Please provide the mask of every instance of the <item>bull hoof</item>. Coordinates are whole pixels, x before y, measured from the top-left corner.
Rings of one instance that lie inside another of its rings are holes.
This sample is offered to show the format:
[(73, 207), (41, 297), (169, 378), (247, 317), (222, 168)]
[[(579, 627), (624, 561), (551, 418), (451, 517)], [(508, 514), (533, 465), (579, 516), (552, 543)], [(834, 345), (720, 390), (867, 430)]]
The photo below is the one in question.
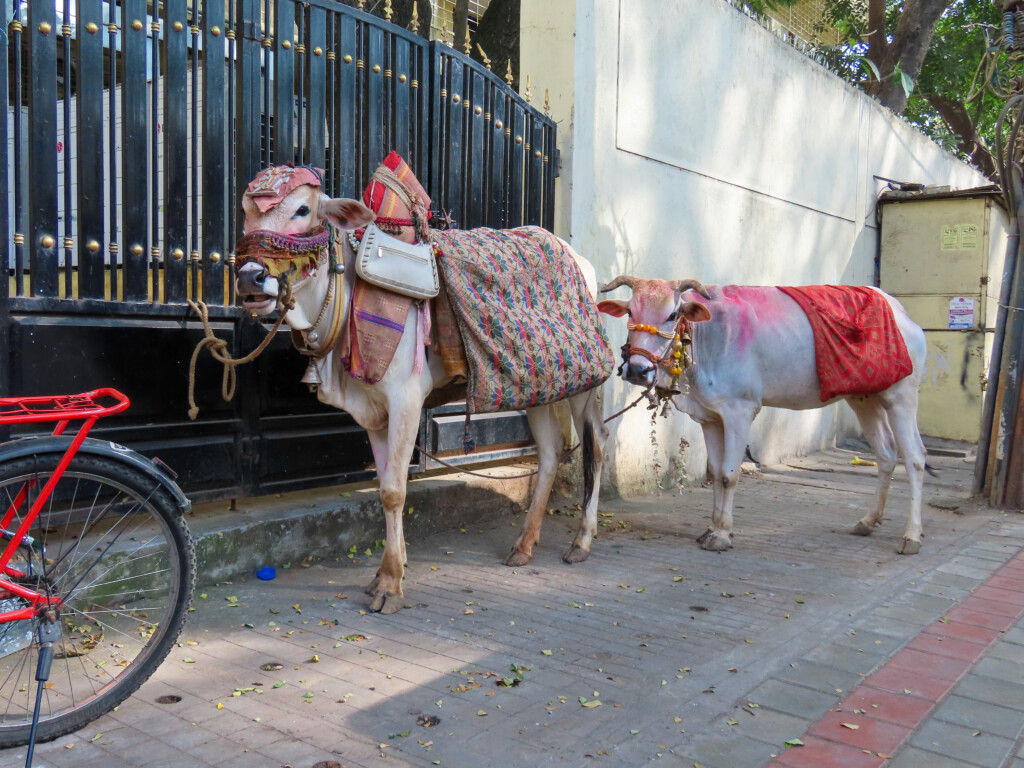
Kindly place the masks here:
[(708, 551), (722, 552), (732, 548), (731, 534), (721, 534), (717, 532), (711, 531), (699, 538), (702, 549)]
[(368, 585), (364, 588), (364, 592), (369, 595), (374, 595), (377, 591), (380, 580), (379, 572)]
[(563, 561), (570, 564), (575, 564), (584, 562), (589, 556), (589, 551), (575, 544), (573, 544), (571, 548), (563, 556)]
[(897, 550), (898, 553), (904, 555), (911, 555), (919, 553), (922, 545), (920, 541), (904, 537), (901, 540)]
[(527, 565), (532, 559), (532, 555), (523, 552), (517, 549), (513, 549), (505, 562), (507, 566), (516, 567), (521, 567)]
[(705, 532), (696, 538), (697, 542), (703, 545), (706, 539), (714, 533), (714, 528), (707, 528)]
[(374, 598), (370, 605), (370, 612), (378, 612), (386, 615), (395, 613), (404, 607), (404, 596), (400, 594), (396, 595), (381, 592), (374, 595)]
[(872, 534), (874, 530), (873, 526), (868, 526), (862, 521), (858, 521), (851, 531), (851, 534), (861, 536), (868, 536)]

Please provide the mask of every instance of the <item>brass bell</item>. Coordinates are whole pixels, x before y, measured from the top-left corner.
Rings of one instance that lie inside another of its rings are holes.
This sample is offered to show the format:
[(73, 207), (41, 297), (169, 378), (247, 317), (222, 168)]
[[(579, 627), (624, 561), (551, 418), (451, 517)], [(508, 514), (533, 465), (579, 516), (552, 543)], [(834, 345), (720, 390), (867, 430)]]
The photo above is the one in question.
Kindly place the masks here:
[(310, 361), (306, 370), (300, 381), (308, 385), (314, 390), (316, 386), (322, 383), (322, 379), (321, 379), (316, 361)]

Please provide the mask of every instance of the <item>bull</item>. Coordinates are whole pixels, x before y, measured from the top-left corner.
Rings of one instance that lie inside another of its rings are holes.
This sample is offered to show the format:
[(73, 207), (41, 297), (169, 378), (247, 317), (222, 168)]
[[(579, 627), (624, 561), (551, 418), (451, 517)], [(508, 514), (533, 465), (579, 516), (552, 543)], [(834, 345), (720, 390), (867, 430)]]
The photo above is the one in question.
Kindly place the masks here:
[[(920, 552), (922, 535), (921, 511), (925, 450), (917, 425), (918, 393), (925, 369), (926, 341), (922, 329), (914, 323), (897, 300), (878, 290), (890, 307), (912, 365), (912, 371), (883, 391), (867, 395), (835, 397), (822, 401), (822, 387), (817, 373), (815, 344), (809, 319), (797, 302), (777, 287), (705, 286), (696, 281), (649, 280), (620, 275), (601, 289), (603, 293), (624, 285), (632, 289), (631, 300), (601, 300), (599, 310), (616, 317), (628, 316), (628, 340), (623, 349), (622, 377), (628, 382), (656, 391), (700, 424), (704, 435), (714, 496), (711, 525), (698, 539), (704, 550), (723, 551), (732, 547), (734, 497), (752, 421), (763, 405), (798, 410), (822, 407), (844, 398), (850, 406), (877, 458), (878, 480), (873, 506), (857, 523), (851, 533), (866, 536), (882, 523), (887, 494), (898, 459), (901, 454), (911, 489), (909, 520), (896, 551), (903, 555)], [(686, 340), (672, 341), (683, 326), (690, 332), (690, 362), (680, 350)]]
[[(380, 565), (366, 592), (372, 596), (370, 610), (390, 614), (404, 606), (403, 585), (406, 551), (402, 516), (406, 495), (408, 471), (426, 397), (450, 382), (437, 355), (422, 356), (423, 338), (416, 303), (409, 311), (402, 336), (387, 373), (372, 386), (349, 376), (341, 364), (338, 347), (322, 348), (330, 318), (345, 317), (334, 302), (348, 306), (353, 289), (355, 252), (344, 232), (364, 227), (376, 219), (372, 210), (358, 200), (327, 197), (316, 184), (302, 184), (287, 192), (277, 204), (265, 211), (248, 192), (243, 199), (244, 233), (309, 241), (308, 233), (334, 228), (342, 250), (341, 265), (330, 264), (327, 247), (317, 249), (311, 267), (293, 276), (287, 285), (281, 275), (272, 276), (260, 259), (240, 257), (235, 288), (244, 308), (257, 316), (273, 312), (286, 289), (295, 303), (291, 308), (283, 307), (285, 322), (322, 356), (318, 400), (348, 412), (369, 435), (386, 523), (386, 539)], [(597, 504), (607, 430), (601, 417), (601, 404), (593, 388), (562, 401), (525, 410), (537, 448), (538, 462), (536, 484), (523, 527), (505, 563), (519, 567), (531, 561), (564, 442), (557, 411), (567, 405), (583, 446), (584, 510), (577, 532), (562, 560), (572, 564), (586, 560), (596, 529)], [(592, 265), (565, 245), (585, 279), (591, 297), (596, 299), (596, 275)]]

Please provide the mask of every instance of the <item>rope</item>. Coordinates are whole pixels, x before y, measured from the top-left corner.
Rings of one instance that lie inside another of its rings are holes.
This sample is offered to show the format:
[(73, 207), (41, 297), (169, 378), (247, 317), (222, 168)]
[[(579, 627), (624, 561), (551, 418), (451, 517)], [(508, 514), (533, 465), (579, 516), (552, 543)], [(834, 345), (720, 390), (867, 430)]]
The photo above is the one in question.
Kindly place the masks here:
[[(417, 442), (415, 448), (432, 460), (448, 468), (458, 470), (464, 474), (494, 480), (493, 476), (465, 469), (458, 465), (452, 464), (441, 459), (422, 448)], [(629, 405), (604, 420), (605, 425), (638, 404), (648, 395), (647, 390)], [(572, 448), (564, 452), (559, 456), (558, 463), (562, 465), (583, 443), (578, 443)], [(504, 477), (503, 479), (519, 479), (533, 476), (539, 473), (539, 468), (528, 472)]]
[(222, 385), (222, 398), (229, 403), (235, 395), (237, 379), (235, 368), (256, 359), (270, 344), (283, 322), (286, 312), (294, 307), (295, 303), (291, 293), (290, 283), (286, 280), (280, 280), (283, 290), (278, 302), (279, 315), (272, 328), (258, 346), (242, 358), (234, 359), (227, 349), (227, 342), (216, 337), (209, 322), (209, 309), (203, 301), (194, 302), (189, 298), (188, 304), (201, 320), (204, 328), (204, 337), (197, 345), (191, 357), (189, 368), (188, 400), (190, 406), (188, 413), (190, 420), (196, 420), (199, 410), (194, 398), (195, 380), (195, 369), (199, 355), (204, 348), (208, 348), (214, 359), (223, 364)]

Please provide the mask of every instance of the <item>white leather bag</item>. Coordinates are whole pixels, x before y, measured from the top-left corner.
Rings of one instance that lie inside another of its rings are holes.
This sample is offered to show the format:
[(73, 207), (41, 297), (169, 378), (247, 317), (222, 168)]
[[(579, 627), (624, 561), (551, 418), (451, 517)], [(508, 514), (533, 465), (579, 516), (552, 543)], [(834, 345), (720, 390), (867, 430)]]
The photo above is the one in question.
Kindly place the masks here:
[(432, 244), (428, 243), (409, 244), (385, 233), (371, 223), (366, 228), (357, 253), (355, 265), (358, 276), (371, 284), (414, 298), (423, 299), (435, 297), (439, 291), (439, 277)]

